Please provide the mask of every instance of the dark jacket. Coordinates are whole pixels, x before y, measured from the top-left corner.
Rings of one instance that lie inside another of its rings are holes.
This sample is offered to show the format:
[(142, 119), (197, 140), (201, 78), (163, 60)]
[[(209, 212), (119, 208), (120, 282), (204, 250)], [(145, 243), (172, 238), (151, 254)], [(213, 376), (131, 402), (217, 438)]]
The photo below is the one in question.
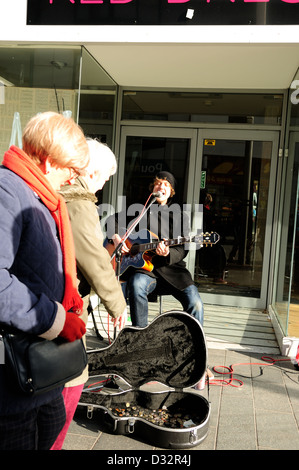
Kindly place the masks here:
[[(13, 326), (21, 330), (53, 339), (61, 330), (63, 326), (59, 318), (59, 304), (62, 300), (64, 292), (64, 279), (61, 248), (57, 235), (55, 222), (49, 211), (34, 192), (27, 185), (21, 178), (6, 168), (0, 166), (0, 317), (0, 321)], [(0, 365), (0, 415), (13, 414), (34, 408), (55, 398), (61, 392), (60, 388), (34, 398), (23, 396), (8, 381), (5, 374), (5, 365)]]
[[(178, 244), (170, 247), (170, 254), (166, 257), (154, 255), (151, 261), (154, 266), (153, 271), (148, 272), (141, 269), (129, 268), (121, 278), (125, 280), (136, 272), (143, 272), (158, 279), (162, 279), (167, 284), (182, 290), (191, 285), (193, 281), (190, 273), (187, 269), (184, 259), (188, 253), (185, 244)], [(162, 206), (157, 204), (153, 204), (145, 217), (136, 228), (136, 232), (138, 233), (145, 228), (157, 236), (159, 240), (165, 239), (175, 239), (179, 236), (189, 236), (189, 222), (186, 214), (182, 212), (178, 204), (173, 204)], [(110, 234), (113, 230), (115, 225), (116, 230), (122, 231), (121, 221), (126, 220), (128, 226), (133, 218), (127, 217), (122, 213), (110, 217), (107, 221), (107, 233)]]

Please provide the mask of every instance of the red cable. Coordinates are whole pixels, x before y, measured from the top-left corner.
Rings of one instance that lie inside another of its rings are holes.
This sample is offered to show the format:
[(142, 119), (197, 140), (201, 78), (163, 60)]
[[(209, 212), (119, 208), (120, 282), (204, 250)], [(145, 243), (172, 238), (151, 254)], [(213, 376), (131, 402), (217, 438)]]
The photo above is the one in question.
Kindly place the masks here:
[[(233, 387), (241, 387), (245, 384), (241, 380), (233, 378), (234, 367), (240, 365), (251, 365), (268, 366), (272, 366), (277, 362), (286, 361), (290, 361), (290, 358), (284, 359), (278, 359), (276, 360), (268, 356), (263, 356), (261, 359), (265, 361), (265, 363), (237, 363), (230, 366), (215, 366), (211, 369), (216, 373), (222, 375), (230, 375), (229, 380), (219, 379), (214, 378), (208, 381), (210, 385), (228, 386), (229, 385)], [(228, 371), (226, 372), (221, 372), (216, 369), (220, 367)], [(238, 385), (232, 383), (237, 381)]]
[[(105, 380), (98, 381), (90, 384), (86, 387), (89, 388), (94, 387), (94, 386), (99, 384), (106, 383), (110, 380), (108, 379), (103, 379)], [(100, 390), (93, 390), (95, 391), (90, 390), (93, 392), (97, 392), (102, 389), (98, 389)]]

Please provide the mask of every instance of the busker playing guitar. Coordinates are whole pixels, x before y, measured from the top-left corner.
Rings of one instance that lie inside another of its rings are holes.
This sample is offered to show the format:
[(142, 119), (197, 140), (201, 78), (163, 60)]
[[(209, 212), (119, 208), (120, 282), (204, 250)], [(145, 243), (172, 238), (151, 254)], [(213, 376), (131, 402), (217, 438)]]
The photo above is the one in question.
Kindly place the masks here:
[[(158, 294), (174, 296), (181, 304), (184, 311), (193, 316), (203, 325), (203, 303), (184, 260), (188, 252), (184, 244), (168, 245), (166, 239), (171, 239), (183, 235), (182, 231), (186, 224), (186, 215), (182, 212), (177, 204), (171, 204), (171, 200), (175, 192), (175, 178), (170, 172), (162, 171), (156, 175), (150, 189), (154, 193), (159, 193), (156, 199), (157, 204), (153, 204), (147, 214), (147, 228), (156, 234), (160, 241), (155, 249), (154, 255), (151, 259), (152, 270), (148, 271), (142, 268), (127, 268), (120, 279), (125, 282), (126, 297), (129, 301), (131, 320), (133, 326), (144, 327), (148, 325), (148, 295), (154, 292)], [(121, 238), (118, 233), (112, 236), (115, 248), (120, 244)], [(122, 247), (122, 253), (128, 253), (129, 249), (125, 243)]]

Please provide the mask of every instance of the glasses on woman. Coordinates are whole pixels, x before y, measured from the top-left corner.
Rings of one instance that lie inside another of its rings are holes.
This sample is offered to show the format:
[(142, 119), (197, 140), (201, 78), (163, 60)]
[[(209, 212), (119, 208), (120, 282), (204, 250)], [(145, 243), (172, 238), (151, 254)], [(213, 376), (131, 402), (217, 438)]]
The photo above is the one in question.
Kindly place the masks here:
[(71, 173), (71, 178), (76, 178), (80, 176), (85, 176), (86, 174), (86, 170), (84, 169), (78, 169), (71, 167), (69, 167), (69, 169)]

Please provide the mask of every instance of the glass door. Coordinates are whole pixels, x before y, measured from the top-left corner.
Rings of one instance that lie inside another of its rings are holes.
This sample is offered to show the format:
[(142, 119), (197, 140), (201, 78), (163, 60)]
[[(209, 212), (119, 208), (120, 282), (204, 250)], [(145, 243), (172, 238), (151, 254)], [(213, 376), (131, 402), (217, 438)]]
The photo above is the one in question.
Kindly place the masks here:
[(117, 197), (119, 206), (122, 196), (126, 198), (124, 202), (127, 208), (134, 206), (134, 204), (144, 204), (150, 194), (149, 186), (152, 181), (154, 176), (161, 170), (168, 171), (174, 174), (177, 182), (176, 189), (175, 202), (182, 204), (192, 203), (193, 189), (188, 183), (194, 175), (197, 138), (197, 131), (193, 129), (150, 128), (142, 127), (129, 126), (122, 129), (120, 152), (120, 158), (118, 170)]
[(117, 188), (115, 186), (115, 207), (119, 210), (145, 203), (150, 193), (149, 185), (156, 173), (162, 169), (173, 173), (177, 181), (175, 201), (190, 210), (191, 234), (195, 235), (202, 232), (217, 232), (221, 239), (216, 245), (189, 250), (187, 263), (204, 302), (210, 304), (266, 308), (272, 225), (275, 176), (278, 151), (278, 133), (269, 131), (260, 132), (256, 131), (206, 130), (200, 129), (126, 126), (122, 128)]
[(257, 308), (266, 308), (272, 226), (274, 189), (278, 148), (278, 133), (253, 131), (241, 131), (201, 130), (198, 137), (198, 155), (194, 188), (194, 202), (199, 201), (203, 206), (204, 231), (216, 231), (221, 238), (217, 245), (203, 248), (197, 251), (194, 260), (194, 279), (205, 302), (221, 305), (242, 306)]
[(273, 305), (284, 334), (293, 337), (299, 337), (299, 229), (299, 132), (291, 132), (289, 143), (289, 155), (285, 162), (286, 166), (284, 186), (283, 185), (284, 196), (282, 202), (280, 217), (281, 223), (281, 230), (275, 269), (274, 304)]

